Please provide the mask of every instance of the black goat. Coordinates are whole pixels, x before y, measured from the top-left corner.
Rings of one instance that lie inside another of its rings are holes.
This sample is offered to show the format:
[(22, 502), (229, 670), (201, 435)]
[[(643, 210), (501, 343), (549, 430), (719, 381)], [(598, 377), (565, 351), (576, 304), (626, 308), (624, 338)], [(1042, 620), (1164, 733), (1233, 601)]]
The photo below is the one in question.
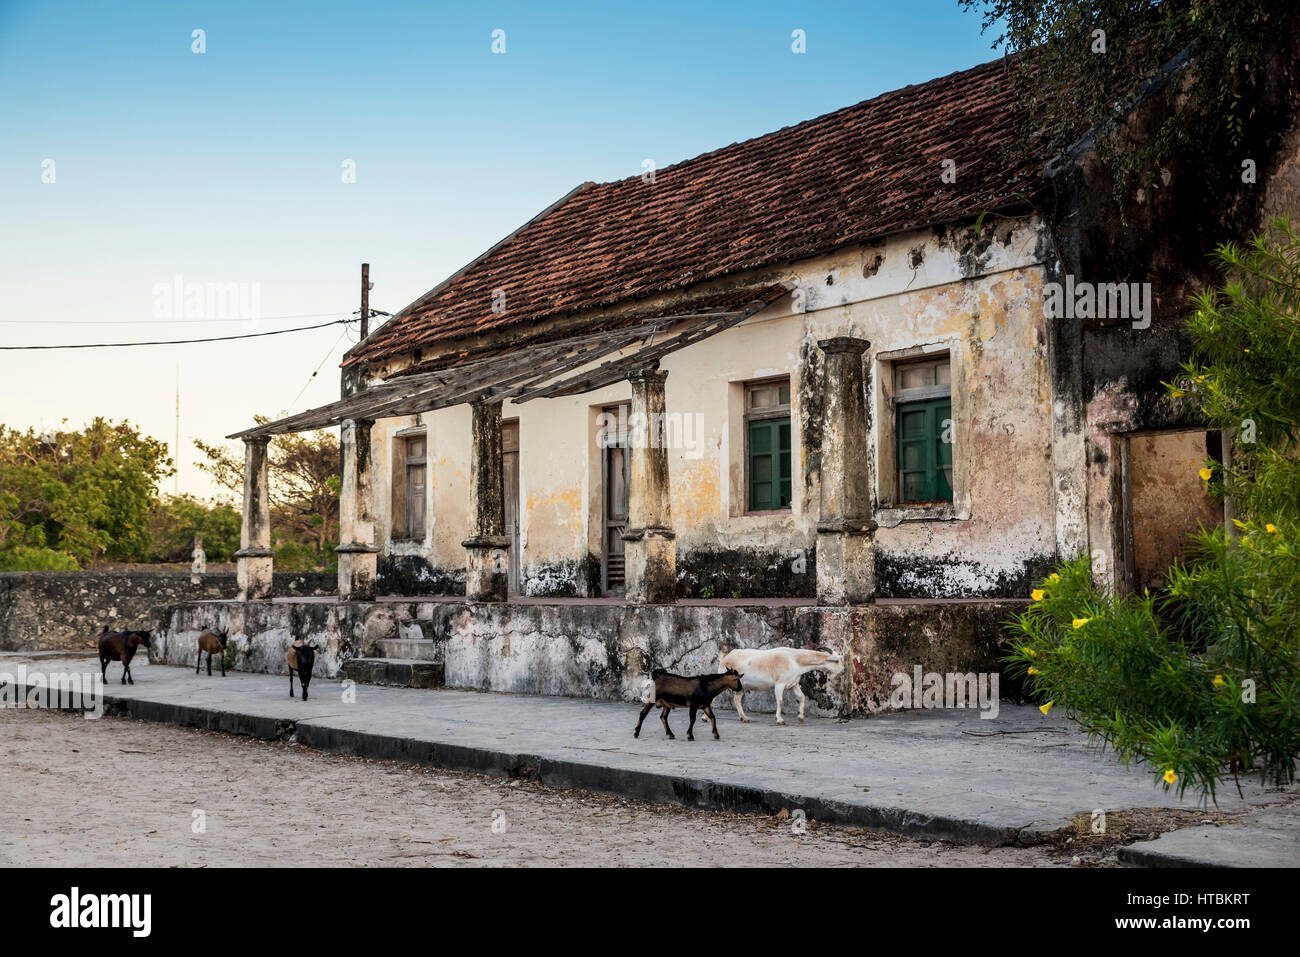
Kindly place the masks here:
[(101, 678), (106, 682), (106, 669), (109, 661), (118, 660), (125, 666), (121, 683), (135, 684), (129, 667), (139, 645), (143, 644), (146, 648), (150, 648), (151, 630), (109, 632), (105, 625), (98, 639), (98, 653), (101, 663)]
[(726, 689), (738, 693), (742, 691), (741, 674), (732, 668), (723, 673), (688, 677), (672, 674), (660, 669), (652, 670), (653, 690), (641, 711), (633, 737), (638, 737), (645, 717), (654, 706), (662, 707), (661, 720), (667, 736), (671, 739), (675, 738), (668, 724), (668, 714), (672, 708), (681, 707), (689, 708), (690, 718), (687, 739), (693, 741), (693, 728), (698, 710), (702, 710), (711, 722), (714, 739), (719, 739), (714, 713), (711, 704), (714, 698)]
[(289, 673), (290, 696), (294, 698), (293, 677), (295, 670), (299, 673), (302, 689), (302, 701), (308, 700), (308, 687), (311, 680), (316, 648), (315, 644), (307, 644), (298, 639), (287, 650), (287, 662)]

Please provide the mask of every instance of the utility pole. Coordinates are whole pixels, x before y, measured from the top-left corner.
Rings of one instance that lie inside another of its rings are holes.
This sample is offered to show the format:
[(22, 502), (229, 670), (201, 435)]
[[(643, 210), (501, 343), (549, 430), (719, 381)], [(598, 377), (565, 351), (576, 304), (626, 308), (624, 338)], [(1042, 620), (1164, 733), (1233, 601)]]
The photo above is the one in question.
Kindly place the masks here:
[(181, 458), (179, 442), (180, 438), (180, 414), (179, 385), (180, 381), (179, 372), (179, 360), (177, 360), (176, 367), (175, 417), (175, 430), (174, 453), (175, 458), (174, 487), (174, 496), (179, 496), (179, 479)]
[(370, 288), (369, 275), (369, 263), (363, 263), (361, 267), (361, 294), (360, 317), (360, 339), (364, 340), (368, 335), (369, 305), (369, 292)]

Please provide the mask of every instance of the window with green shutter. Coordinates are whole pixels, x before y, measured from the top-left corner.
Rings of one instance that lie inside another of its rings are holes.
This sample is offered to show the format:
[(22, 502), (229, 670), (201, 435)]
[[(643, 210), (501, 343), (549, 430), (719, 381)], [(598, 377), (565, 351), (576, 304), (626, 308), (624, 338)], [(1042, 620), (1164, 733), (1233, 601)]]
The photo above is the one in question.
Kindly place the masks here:
[(950, 356), (946, 354), (895, 363), (894, 380), (895, 439), (897, 458), (897, 494), (899, 504), (952, 502), (954, 432), (951, 409), (951, 379)]
[(952, 446), (951, 401), (948, 397), (923, 401), (900, 403), (897, 407), (897, 436), (900, 500), (905, 503), (952, 501)]
[(748, 423), (749, 471), (749, 510), (789, 509), (791, 498), (791, 478), (790, 421), (787, 417), (752, 421)]
[(782, 510), (791, 508), (791, 479), (792, 465), (791, 442), (790, 395), (789, 379), (750, 384), (746, 389), (746, 501), (748, 511)]

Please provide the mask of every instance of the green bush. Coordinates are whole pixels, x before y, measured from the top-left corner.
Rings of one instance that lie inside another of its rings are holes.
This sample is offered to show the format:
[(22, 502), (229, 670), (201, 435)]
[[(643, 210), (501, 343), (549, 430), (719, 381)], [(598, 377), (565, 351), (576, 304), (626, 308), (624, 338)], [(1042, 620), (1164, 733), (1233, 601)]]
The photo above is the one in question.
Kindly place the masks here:
[(1090, 562), (1082, 558), (1066, 564), (1034, 591), (1035, 602), (1013, 621), (1016, 634), (1007, 661), (1046, 710), (1066, 707), (1094, 739), (1111, 748), (1127, 764), (1136, 761), (1149, 765), (1166, 790), (1175, 786), (1180, 795), (1189, 786), (1214, 798), (1220, 776), (1258, 766), (1277, 784), (1294, 780), (1294, 756), (1300, 752), (1300, 676), (1297, 672), (1298, 603), (1300, 599), (1300, 545), (1295, 530), (1269, 532), (1248, 524), (1237, 548), (1220, 533), (1204, 532), (1197, 538), (1197, 562), (1171, 570), (1169, 587), (1156, 594), (1119, 596), (1094, 584)]
[(306, 544), (294, 541), (287, 541), (274, 546), (274, 567), (276, 571), (295, 572), (337, 572), (337, 558), (333, 543), (328, 543), (324, 549), (319, 551), (311, 544)]

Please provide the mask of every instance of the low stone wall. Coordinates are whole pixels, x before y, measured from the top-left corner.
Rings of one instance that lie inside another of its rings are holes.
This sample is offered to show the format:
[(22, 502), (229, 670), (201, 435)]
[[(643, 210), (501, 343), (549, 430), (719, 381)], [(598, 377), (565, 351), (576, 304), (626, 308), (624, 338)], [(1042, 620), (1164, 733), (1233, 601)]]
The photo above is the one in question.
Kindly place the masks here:
[[(0, 573), (0, 651), (79, 650), (94, 647), (96, 637), (106, 624), (111, 630), (150, 628), (151, 608), (179, 602), (236, 597), (238, 589), (235, 573), (202, 575), (198, 584), (192, 584), (190, 572), (171, 569), (136, 571), (23, 572)], [(300, 596), (333, 594), (338, 586), (335, 574), (276, 573), (276, 594)]]
[[(359, 603), (331, 601), (269, 602), (203, 601), (158, 608), (151, 660), (193, 667), (199, 631), (214, 627), (230, 632), (235, 669), (285, 674), (284, 653), (296, 635), (318, 645), (316, 675), (336, 678), (348, 660), (364, 657), (416, 657), (439, 664), (447, 688), (639, 701), (652, 668), (690, 674), (716, 672), (721, 648), (790, 646), (823, 648), (846, 656), (849, 666), (835, 679), (816, 671), (802, 680), (810, 714), (849, 716), (870, 714), (888, 702), (895, 673), (911, 675), (918, 664), (924, 672), (999, 672), (1004, 623), (1024, 603), (1011, 601), (936, 602), (870, 605), (842, 608), (748, 605), (678, 605), (630, 606), (574, 602), (485, 604), (454, 600), (408, 600)], [(773, 710), (771, 693), (747, 693), (746, 708)], [(1018, 697), (1017, 690), (1002, 680), (1001, 697)]]

